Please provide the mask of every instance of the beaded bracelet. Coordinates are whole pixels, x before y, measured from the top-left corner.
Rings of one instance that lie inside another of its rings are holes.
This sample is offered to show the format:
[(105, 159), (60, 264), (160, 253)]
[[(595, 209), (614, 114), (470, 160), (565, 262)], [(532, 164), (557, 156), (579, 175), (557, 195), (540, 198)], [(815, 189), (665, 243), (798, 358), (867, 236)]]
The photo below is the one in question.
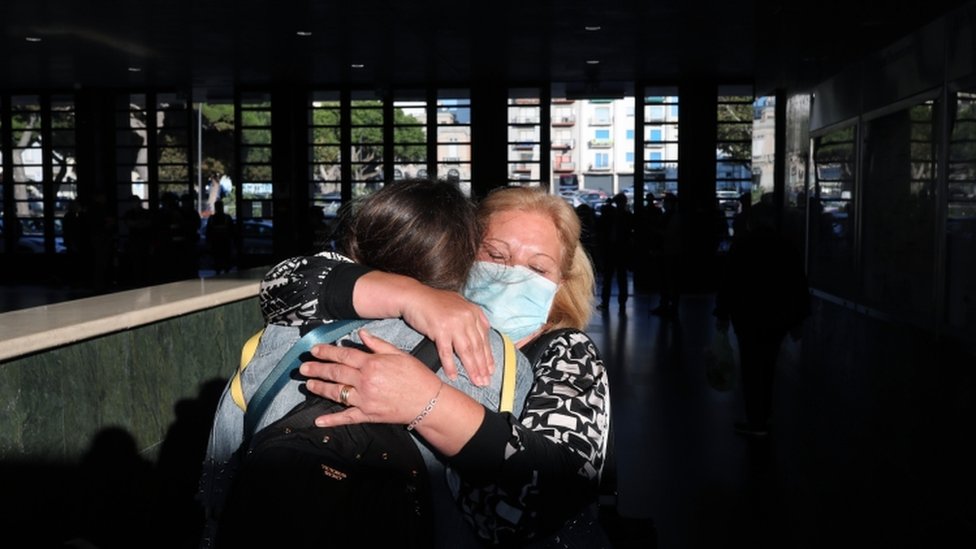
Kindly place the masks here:
[(410, 431), (414, 430), (417, 425), (430, 413), (436, 404), (444, 384), (445, 383), (441, 382), (436, 394), (429, 402), (427, 405), (417, 417), (407, 425), (406, 429)]

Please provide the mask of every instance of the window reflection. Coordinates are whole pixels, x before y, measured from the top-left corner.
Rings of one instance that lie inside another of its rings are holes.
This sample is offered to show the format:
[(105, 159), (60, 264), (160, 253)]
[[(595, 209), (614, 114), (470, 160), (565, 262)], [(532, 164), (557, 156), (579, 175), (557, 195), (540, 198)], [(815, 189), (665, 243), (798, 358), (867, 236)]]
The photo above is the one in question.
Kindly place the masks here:
[(969, 333), (976, 329), (976, 251), (976, 91), (956, 92), (954, 102), (950, 103), (950, 133), (947, 200), (948, 204), (946, 228), (946, 304), (947, 320), (950, 325)]
[(853, 125), (815, 138), (813, 144), (813, 187), (809, 211), (810, 221), (810, 277), (813, 284), (827, 289), (844, 293), (852, 290), (851, 283), (854, 266), (854, 231), (856, 130)]
[(928, 101), (867, 122), (864, 126), (864, 170), (863, 235), (862, 239), (864, 296), (871, 302), (884, 303), (887, 309), (912, 313), (933, 311), (934, 252), (935, 208), (934, 193), (938, 151), (933, 129), (934, 101)]

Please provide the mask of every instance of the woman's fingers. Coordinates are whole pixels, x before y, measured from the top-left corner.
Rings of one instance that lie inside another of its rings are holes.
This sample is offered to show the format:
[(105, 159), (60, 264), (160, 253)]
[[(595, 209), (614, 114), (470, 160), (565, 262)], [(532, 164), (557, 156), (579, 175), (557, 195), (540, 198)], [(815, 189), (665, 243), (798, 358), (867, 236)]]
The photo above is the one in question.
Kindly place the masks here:
[(325, 414), (316, 418), (314, 423), (318, 427), (330, 427), (349, 424), (370, 423), (370, 419), (360, 408), (354, 407), (350, 407), (340, 412)]
[(359, 334), (361, 339), (368, 349), (377, 354), (407, 354), (394, 345), (372, 334), (364, 329), (360, 329)]
[(456, 375), (453, 356), (457, 355), (470, 379), (476, 383), (487, 384), (494, 369), (494, 365), (488, 338), (489, 323), (486, 316), (480, 307), (469, 302), (455, 292), (427, 289), (422, 295), (412, 301), (403, 311), (404, 320), (413, 328), (429, 337), (436, 343), (439, 357), (447, 375), (453, 379)]

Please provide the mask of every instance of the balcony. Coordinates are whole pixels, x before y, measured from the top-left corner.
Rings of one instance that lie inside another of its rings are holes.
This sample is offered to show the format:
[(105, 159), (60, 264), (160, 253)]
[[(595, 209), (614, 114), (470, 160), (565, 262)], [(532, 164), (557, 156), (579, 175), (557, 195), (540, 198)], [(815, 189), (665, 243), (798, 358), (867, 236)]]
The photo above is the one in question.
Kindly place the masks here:
[(520, 117), (515, 117), (510, 120), (510, 125), (538, 125), (540, 121), (539, 116), (522, 116)]
[(514, 105), (539, 105), (541, 101), (537, 98), (517, 98), (512, 100)]
[(518, 174), (531, 173), (532, 169), (532, 166), (528, 164), (516, 164), (512, 166), (512, 174)]
[(554, 150), (567, 150), (575, 148), (575, 139), (569, 139), (567, 140), (556, 140), (552, 141), (551, 148)]
[(575, 103), (575, 100), (571, 99), (563, 98), (552, 98), (551, 101), (554, 104), (565, 104), (567, 105)]
[(527, 141), (518, 141), (511, 144), (512, 148), (516, 150), (532, 150), (538, 143)]
[(608, 164), (604, 165), (590, 164), (589, 169), (590, 172), (608, 172), (612, 170), (612, 166)]
[(605, 139), (593, 139), (588, 142), (590, 148), (597, 149), (604, 149), (612, 147), (613, 141)]
[(563, 116), (553, 117), (551, 122), (552, 126), (557, 127), (564, 127), (571, 126), (575, 125), (576, 121), (576, 117), (571, 115), (572, 116)]
[(553, 172), (574, 172), (576, 169), (576, 162), (556, 162), (553, 168)]
[(612, 125), (612, 118), (594, 117), (589, 119), (589, 124), (592, 126), (608, 126)]

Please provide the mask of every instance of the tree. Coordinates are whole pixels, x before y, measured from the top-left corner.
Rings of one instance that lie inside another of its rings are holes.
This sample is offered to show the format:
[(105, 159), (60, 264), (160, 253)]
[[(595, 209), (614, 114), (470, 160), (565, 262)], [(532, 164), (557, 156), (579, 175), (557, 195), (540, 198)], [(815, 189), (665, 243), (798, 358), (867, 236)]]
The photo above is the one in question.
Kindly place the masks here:
[(752, 149), (752, 134), (754, 115), (754, 109), (751, 97), (721, 97), (718, 105), (717, 148), (732, 161), (751, 161)]
[[(364, 181), (382, 178), (383, 140), (383, 110), (381, 101), (355, 101), (352, 106), (350, 123), (352, 127), (350, 157), (353, 168), (352, 181)], [(326, 102), (318, 105), (313, 111), (313, 161), (316, 167), (315, 179), (327, 182), (340, 181), (339, 164), (341, 157), (340, 131), (339, 122), (340, 111), (338, 102)], [(398, 108), (394, 110), (394, 157), (398, 163), (426, 162), (426, 133), (419, 120)]]

